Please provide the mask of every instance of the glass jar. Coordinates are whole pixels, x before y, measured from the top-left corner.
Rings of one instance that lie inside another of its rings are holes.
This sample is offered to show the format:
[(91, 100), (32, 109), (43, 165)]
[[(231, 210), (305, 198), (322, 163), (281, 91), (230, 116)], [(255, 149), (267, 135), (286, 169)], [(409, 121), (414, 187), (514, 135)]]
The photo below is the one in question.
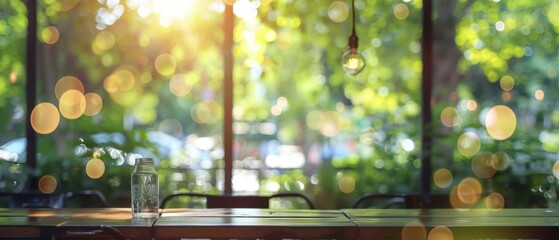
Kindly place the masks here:
[(159, 196), (158, 175), (156, 171), (153, 158), (135, 158), (135, 167), (131, 175), (131, 206), (133, 218), (155, 218), (158, 216), (159, 204)]

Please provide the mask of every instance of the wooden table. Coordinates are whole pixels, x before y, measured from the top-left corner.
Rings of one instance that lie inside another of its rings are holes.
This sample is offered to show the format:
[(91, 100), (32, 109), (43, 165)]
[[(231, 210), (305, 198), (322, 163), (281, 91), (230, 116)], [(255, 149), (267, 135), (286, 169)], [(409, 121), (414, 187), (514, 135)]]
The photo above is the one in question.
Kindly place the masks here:
[(471, 239), (559, 239), (559, 211), (548, 209), (537, 209), (503, 209), (499, 210), (477, 209), (360, 209), (347, 209), (341, 210), (359, 227), (359, 238), (364, 239), (413, 239), (417, 237), (425, 240), (430, 234), (439, 236), (434, 239), (452, 240)]
[(53, 236), (65, 236), (70, 239), (77, 238), (81, 235), (92, 236), (96, 238), (108, 238), (112, 236), (108, 233), (115, 230), (119, 233), (132, 239), (151, 239), (151, 229), (156, 219), (144, 220), (138, 220), (132, 219), (131, 210), (127, 208), (93, 208), (73, 209), (69, 208), (65, 209), (5, 209), (0, 208), (0, 238), (8, 239), (17, 237), (49, 239)]
[(497, 211), (482, 209), (461, 210), (449, 209), (353, 209), (331, 210), (286, 210), (264, 209), (164, 209), (157, 219), (145, 220), (133, 220), (129, 208), (67, 209), (0, 209), (0, 238), (9, 239), (20, 237), (39, 239), (49, 239), (53, 236), (64, 236), (71, 240), (85, 235), (93, 238), (110, 238), (111, 234), (105, 233), (98, 234), (103, 227), (113, 229), (130, 239), (178, 239), (182, 238), (267, 239), (433, 239), (441, 240), (484, 239), (559, 239), (559, 211), (547, 209), (504, 209)]
[(202, 238), (247, 238), (254, 239), (258, 238), (271, 239), (356, 239), (358, 235), (357, 226), (339, 210), (283, 210), (261, 209), (164, 209), (154, 226), (154, 238), (159, 239)]

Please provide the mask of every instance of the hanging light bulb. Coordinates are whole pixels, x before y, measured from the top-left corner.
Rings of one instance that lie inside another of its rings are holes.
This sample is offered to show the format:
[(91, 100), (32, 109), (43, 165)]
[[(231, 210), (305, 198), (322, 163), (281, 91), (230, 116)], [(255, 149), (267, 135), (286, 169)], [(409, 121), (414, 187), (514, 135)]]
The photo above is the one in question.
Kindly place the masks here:
[(352, 32), (349, 38), (348, 43), (349, 49), (342, 55), (341, 62), (344, 71), (351, 75), (356, 75), (364, 69), (365, 65), (365, 60), (362, 54), (358, 52), (357, 47), (358, 49), (358, 39), (355, 28), (355, 13), (354, 0), (352, 0)]

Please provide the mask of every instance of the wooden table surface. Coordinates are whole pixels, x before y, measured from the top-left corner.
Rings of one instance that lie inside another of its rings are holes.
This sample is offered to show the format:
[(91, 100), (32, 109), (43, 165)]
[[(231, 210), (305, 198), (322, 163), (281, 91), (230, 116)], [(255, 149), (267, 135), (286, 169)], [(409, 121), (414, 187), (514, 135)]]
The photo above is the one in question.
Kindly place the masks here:
[(238, 238), (293, 239), (357, 239), (357, 226), (339, 210), (300, 210), (278, 209), (241, 209), (164, 209), (154, 226), (154, 238), (159, 239), (202, 238), (226, 238), (234, 237)]
[(438, 239), (450, 240), (475, 239), (559, 239), (559, 213), (554, 209), (533, 208), (531, 209), (503, 209), (499, 210), (477, 209), (343, 209), (342, 211), (358, 226), (361, 239), (403, 239), (416, 237), (427, 240), (430, 234), (439, 235)]
[(43, 209), (39, 208), (21, 209), (12, 209), (0, 208), (0, 238), (22, 237), (33, 238), (50, 238), (54, 234), (65, 234), (69, 232), (74, 235), (91, 235), (95, 232), (100, 239), (109, 236), (99, 232), (106, 227), (114, 228), (123, 235), (135, 239), (151, 239), (151, 229), (156, 219), (139, 220), (133, 219), (129, 208), (88, 208), (74, 209), (70, 208), (58, 209)]
[[(458, 210), (452, 209), (353, 209), (331, 210), (287, 210), (265, 209), (163, 209), (158, 219), (140, 220), (133, 219), (129, 208), (39, 209), (0, 209), (0, 238), (9, 239), (14, 237), (47, 238), (59, 233), (86, 234), (98, 231), (100, 227), (109, 227), (131, 239), (225, 238), (254, 239), (258, 238), (273, 239), (428, 239), (447, 240), (478, 239), (559, 239), (559, 213), (553, 209), (503, 209), (498, 211), (483, 209)], [(94, 237), (107, 238), (108, 234), (99, 234)]]

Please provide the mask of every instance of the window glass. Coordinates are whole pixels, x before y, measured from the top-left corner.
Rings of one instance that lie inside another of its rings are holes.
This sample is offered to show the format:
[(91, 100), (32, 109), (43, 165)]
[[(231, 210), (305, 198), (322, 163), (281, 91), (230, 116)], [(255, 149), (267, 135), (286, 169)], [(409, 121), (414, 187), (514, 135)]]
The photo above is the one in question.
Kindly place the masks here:
[(2, 16), (0, 20), (0, 49), (0, 91), (0, 133), (0, 191), (22, 191), (26, 186), (28, 169), (25, 164), (26, 160), (26, 143), (25, 139), (26, 111), (25, 101), (26, 97), (25, 90), (26, 83), (25, 68), (26, 39), (27, 31), (27, 10), (22, 1), (13, 1), (3, 0), (0, 1)]
[(35, 126), (38, 137), (38, 170), (34, 173), (39, 179), (39, 191), (67, 191), (79, 189), (100, 189), (114, 206), (129, 206), (129, 178), (135, 158), (139, 156), (155, 158), (160, 180), (161, 197), (175, 190), (219, 192), (218, 174), (223, 157), (222, 138), (223, 113), (222, 100), (223, 59), (221, 53), (223, 35), (222, 27), (224, 4), (220, 1), (43, 1), (39, 1), (38, 54), (37, 58), (39, 85), (38, 101), (34, 110), (43, 114)]
[(351, 1), (239, 1), (235, 4), (238, 21), (235, 30), (236, 49), (235, 54), (235, 105), (234, 109), (235, 155), (233, 186), (235, 192), (259, 191), (263, 193), (289, 191), (305, 192), (322, 208), (339, 208), (348, 206), (361, 194), (419, 191), (419, 132), (421, 60), (420, 48), (421, 20), (421, 1), (406, 1), (399, 3), (378, 1), (374, 2), (356, 0), (355, 5), (355, 25), (359, 41), (358, 50), (365, 56), (366, 66), (362, 72), (354, 76), (344, 74), (340, 59), (347, 49), (352, 27)]
[[(433, 84), (435, 108), (433, 119), (437, 122), (434, 135), (433, 153), (434, 191), (454, 193), (463, 200), (489, 207), (496, 203), (496, 207), (542, 207), (556, 200), (556, 180), (555, 174), (557, 127), (556, 97), (553, 90), (557, 88), (557, 29), (559, 22), (555, 13), (559, 6), (554, 1), (435, 1), (434, 39), (433, 43), (434, 53)], [(469, 200), (468, 195), (476, 197)]]

